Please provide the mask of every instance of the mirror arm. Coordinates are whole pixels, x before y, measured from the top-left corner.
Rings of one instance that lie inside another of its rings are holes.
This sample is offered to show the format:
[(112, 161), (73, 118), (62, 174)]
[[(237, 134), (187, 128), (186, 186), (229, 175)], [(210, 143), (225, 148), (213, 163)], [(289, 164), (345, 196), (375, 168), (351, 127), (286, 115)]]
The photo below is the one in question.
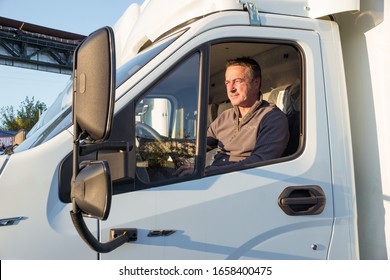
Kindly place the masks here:
[[(71, 192), (73, 191), (73, 187), (75, 184), (77, 175), (78, 175), (80, 170), (78, 165), (79, 159), (80, 147), (79, 138), (80, 134), (78, 125), (74, 123), (74, 130), (73, 149), (73, 165), (71, 186)], [(73, 212), (79, 212), (79, 208), (76, 203), (72, 198), (72, 207)], [(72, 197), (72, 193), (71, 196)]]
[(84, 219), (80, 211), (75, 212), (71, 210), (70, 214), (74, 225), (78, 233), (81, 237), (91, 248), (97, 252), (102, 253), (108, 253), (114, 250), (120, 246), (130, 241), (132, 236), (130, 232), (125, 232), (121, 235), (110, 241), (106, 243), (102, 243), (97, 240), (89, 230), (85, 223)]
[(96, 143), (86, 144), (80, 145), (80, 152), (79, 150), (80, 156), (82, 156), (87, 155), (94, 152), (98, 151), (107, 150), (113, 151), (118, 150), (122, 150), (128, 152), (132, 150), (133, 146), (129, 144), (129, 142), (122, 141), (119, 141), (115, 142), (106, 142)]

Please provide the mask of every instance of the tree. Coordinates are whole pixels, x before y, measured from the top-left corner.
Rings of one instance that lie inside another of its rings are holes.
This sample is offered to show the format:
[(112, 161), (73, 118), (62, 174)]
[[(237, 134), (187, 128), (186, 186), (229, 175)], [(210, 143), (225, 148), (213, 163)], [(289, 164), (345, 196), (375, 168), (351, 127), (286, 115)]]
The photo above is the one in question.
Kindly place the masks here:
[(26, 98), (21, 104), (15, 114), (13, 106), (6, 106), (0, 109), (2, 120), (3, 125), (2, 129), (7, 130), (20, 131), (18, 130), (23, 129), (28, 132), (35, 124), (39, 119), (40, 114), (47, 109), (46, 104), (42, 102), (38, 101), (34, 102), (34, 97), (30, 100), (26, 95)]

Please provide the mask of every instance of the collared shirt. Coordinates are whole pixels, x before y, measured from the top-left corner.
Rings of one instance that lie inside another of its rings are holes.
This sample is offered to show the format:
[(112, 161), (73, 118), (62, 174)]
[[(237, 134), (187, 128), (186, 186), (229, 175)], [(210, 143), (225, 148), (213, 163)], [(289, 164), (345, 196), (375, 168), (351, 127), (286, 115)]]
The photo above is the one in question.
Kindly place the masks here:
[(213, 164), (206, 169), (209, 170), (215, 170), (222, 166), (240, 166), (245, 164), (254, 163), (281, 157), (287, 145), (289, 138), (289, 131), (287, 118), (283, 112), (273, 104), (268, 103), (260, 98), (251, 108), (249, 112), (239, 121), (239, 108), (236, 106), (223, 112), (214, 122), (210, 124), (207, 134), (207, 150), (217, 148), (217, 154), (215, 155)]

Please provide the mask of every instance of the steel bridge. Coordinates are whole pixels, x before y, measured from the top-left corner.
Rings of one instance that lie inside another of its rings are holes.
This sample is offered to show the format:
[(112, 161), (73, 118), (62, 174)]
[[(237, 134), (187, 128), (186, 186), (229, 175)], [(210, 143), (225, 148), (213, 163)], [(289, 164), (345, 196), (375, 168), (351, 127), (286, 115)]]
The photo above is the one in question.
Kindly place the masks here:
[(73, 54), (75, 49), (86, 36), (63, 31), (11, 19), (0, 17), (0, 65), (19, 67), (37, 70), (65, 74), (71, 74), (73, 66)]

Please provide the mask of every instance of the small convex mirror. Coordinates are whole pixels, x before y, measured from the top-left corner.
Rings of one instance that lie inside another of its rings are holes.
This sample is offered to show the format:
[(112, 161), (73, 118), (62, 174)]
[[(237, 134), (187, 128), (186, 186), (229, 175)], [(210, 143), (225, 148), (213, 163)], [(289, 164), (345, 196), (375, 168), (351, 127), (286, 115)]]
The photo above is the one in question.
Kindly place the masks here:
[(84, 213), (91, 217), (97, 218), (101, 220), (106, 220), (109, 214), (111, 204), (112, 192), (112, 187), (110, 174), (108, 164), (103, 161), (93, 161), (84, 163), (75, 181), (75, 187), (72, 191), (72, 197), (74, 197), (76, 204), (82, 211)]

